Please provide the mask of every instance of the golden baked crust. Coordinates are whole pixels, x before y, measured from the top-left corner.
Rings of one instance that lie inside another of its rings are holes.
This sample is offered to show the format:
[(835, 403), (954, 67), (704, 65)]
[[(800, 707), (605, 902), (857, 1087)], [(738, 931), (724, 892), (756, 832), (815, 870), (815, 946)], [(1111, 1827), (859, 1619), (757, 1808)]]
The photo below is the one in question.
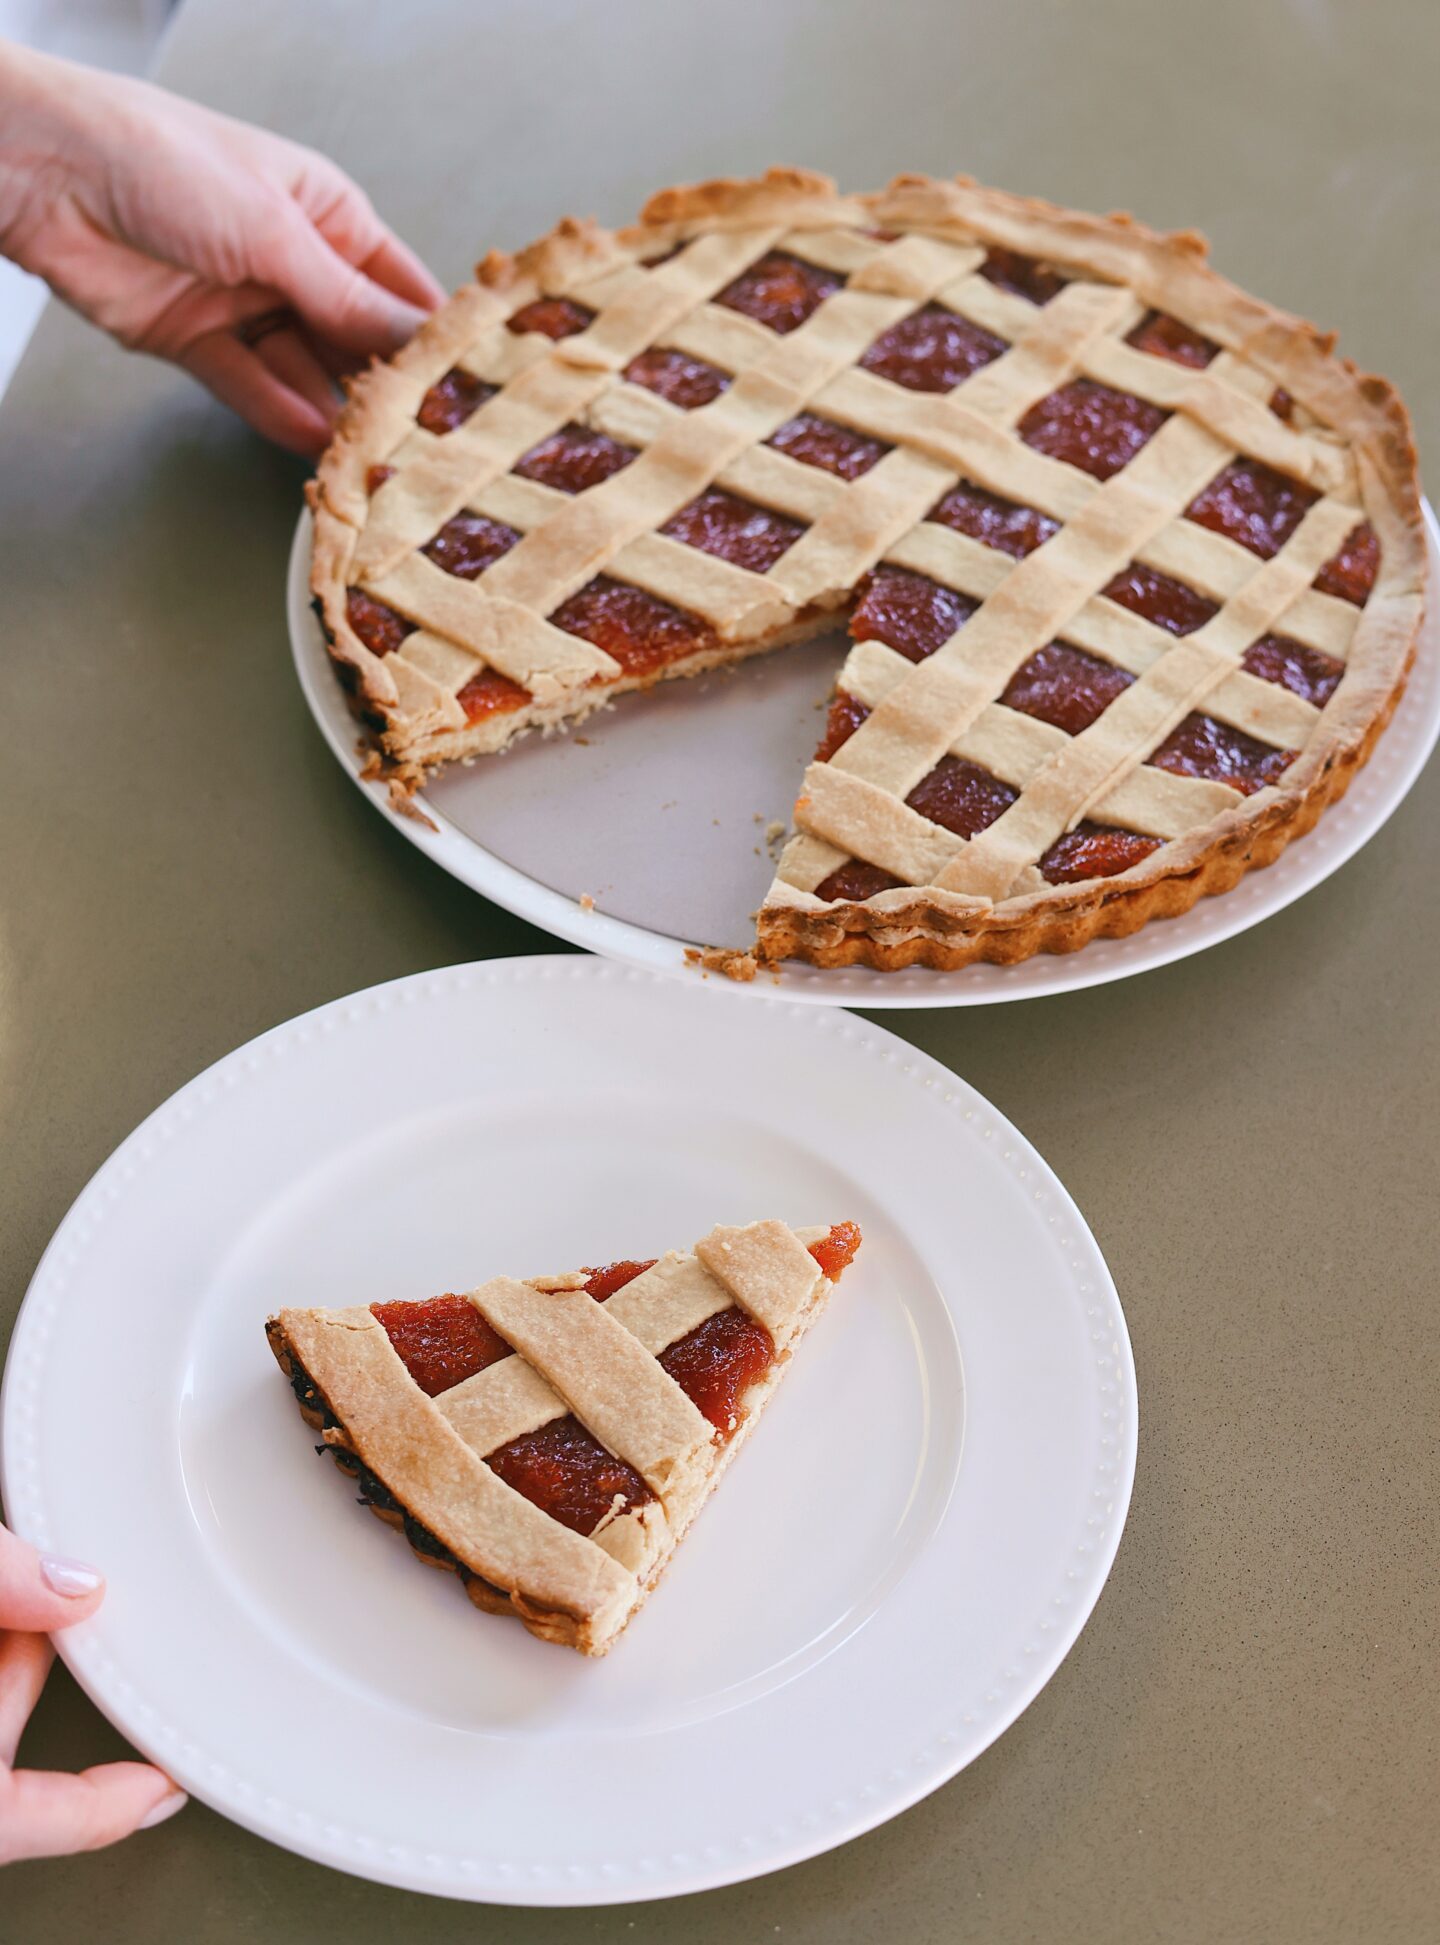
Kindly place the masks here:
[[(526, 1283), (499, 1277), (469, 1293), (468, 1301), (512, 1350), (450, 1388), (429, 1394), (414, 1380), (379, 1319), (368, 1309), (286, 1309), (267, 1321), (267, 1340), (302, 1409), (378, 1517), (404, 1530), (418, 1558), (459, 1574), (471, 1600), (486, 1612), (515, 1615), (536, 1635), (594, 1656), (605, 1653), (656, 1584), (676, 1547), (772, 1394), (799, 1340), (823, 1309), (833, 1284), (810, 1251), (829, 1231), (794, 1231), (774, 1221), (712, 1231), (688, 1256), (673, 1252), (634, 1276), (601, 1305), (586, 1292), (584, 1272)], [(619, 1497), (589, 1535), (574, 1530), (512, 1487), (486, 1459), (572, 1412), (604, 1449), (633, 1470), (650, 1494), (630, 1504)], [(710, 1317), (737, 1307), (769, 1332), (774, 1358), (742, 1394), (730, 1432), (722, 1437), (658, 1359)]]
[[(435, 762), (493, 751), (526, 727), (550, 728), (648, 681), (544, 618), (601, 569), (702, 617), (714, 641), (658, 673), (669, 678), (766, 650), (831, 625), (866, 573), (882, 562), (924, 573), (980, 603), (962, 630), (918, 665), (875, 642), (857, 643), (840, 681), (870, 712), (848, 743), (806, 775), (793, 837), (757, 921), (761, 958), (946, 968), (1066, 950), (1181, 911), (1274, 857), (1344, 791), (1400, 699), (1422, 615), (1425, 555), (1415, 454), (1405, 410), (1391, 387), (1335, 356), (1333, 337), (1238, 290), (1208, 267), (1201, 237), (1157, 234), (1125, 216), (1094, 217), (973, 185), (904, 175), (879, 193), (847, 197), (810, 172), (774, 169), (762, 179), (664, 190), (621, 232), (570, 220), (517, 256), (495, 254), (401, 354), (358, 380), (310, 494), (316, 521), (313, 586), (333, 652), (379, 720), (386, 754), (412, 782)], [(1021, 443), (1012, 427), (1036, 400), (1077, 376), (1133, 393), (1170, 416), (1130, 463), (1102, 483)], [(939, 297), (1010, 347), (948, 394), (908, 391), (856, 366), (862, 351), (892, 319)], [(1081, 735), (1062, 737), (998, 702), (1015, 667), (1060, 632), (1136, 679)], [(1319, 496), (1271, 559), (1179, 518), (1195, 493), (1237, 454), (1297, 479)], [(714, 481), (807, 523), (807, 531), (764, 576), (656, 534), (678, 507)], [(1198, 708), (1298, 757), (1255, 794), (1155, 769), (1144, 761), (1187, 713)], [(707, 301), (747, 264), (778, 245), (845, 274), (845, 288), (784, 338)], [(571, 500), (508, 472), (529, 446), (571, 418), (643, 449), (627, 469)], [(1060, 519), (1055, 539), (1014, 562), (925, 518), (959, 478)], [(924, 819), (905, 802), (913, 782), (946, 753), (987, 766), (1020, 796), (991, 826), (966, 839)], [(685, 413), (621, 379), (629, 359), (657, 341), (695, 352), (723, 345), (737, 378), (713, 403)], [(810, 406), (892, 448), (875, 468), (848, 484), (766, 446), (777, 424)], [(1219, 605), (1205, 626), (1178, 638), (1116, 608), (1100, 592), (1132, 558), (1175, 575)], [(1158, 840), (1150, 856), (1117, 875), (1056, 886), (1037, 869), (1048, 844), (1090, 817)], [(415, 551), (465, 506), (519, 528), (525, 538), (474, 583), (454, 582)], [(1344, 663), (1344, 679), (1321, 708), (1240, 668), (1245, 649), (1273, 629)], [(444, 438), (415, 431), (415, 412), (430, 385), (463, 361), (502, 389)], [(1315, 575), (1363, 518), (1379, 538), (1380, 570), (1363, 609), (1313, 590)], [(1222, 348), (1209, 366), (1192, 370), (1131, 346), (1125, 336), (1147, 310), (1163, 312)], [(398, 653), (374, 656), (348, 627), (345, 590), (359, 585), (421, 625)], [(1070, 281), (1043, 307), (973, 275), (988, 248), (1053, 264)], [(506, 333), (506, 320), (541, 295), (575, 298), (597, 314), (588, 329), (555, 342)], [(487, 664), (529, 691), (529, 706), (468, 724), (456, 698), (469, 673)], [(865, 899), (824, 898), (816, 890), (853, 857), (901, 881)], [(1289, 423), (1268, 408), (1277, 386), (1295, 403)], [(396, 471), (372, 494), (369, 473), (380, 463)]]

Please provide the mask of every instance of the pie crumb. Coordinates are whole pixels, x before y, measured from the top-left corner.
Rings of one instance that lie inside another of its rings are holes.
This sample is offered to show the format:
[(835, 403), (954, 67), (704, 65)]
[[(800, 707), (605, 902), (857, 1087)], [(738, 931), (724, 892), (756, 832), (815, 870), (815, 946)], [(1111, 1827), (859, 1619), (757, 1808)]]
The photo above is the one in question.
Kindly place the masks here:
[(699, 964), (705, 971), (718, 971), (734, 981), (745, 983), (756, 978), (759, 963), (754, 950), (738, 951), (732, 949), (708, 948), (701, 952), (690, 949), (686, 952), (687, 961)]
[(586, 893), (579, 896), (578, 902), (580, 909), (587, 912), (592, 912), (596, 909), (594, 897)]
[(388, 782), (387, 793), (391, 808), (399, 814), (418, 822), (438, 835), (438, 827), (416, 801), (413, 789), (397, 778), (391, 777)]
[(397, 814), (411, 818), (438, 834), (438, 827), (414, 799), (424, 783), (424, 771), (417, 765), (395, 762), (366, 739), (361, 739), (356, 748), (356, 755), (362, 762), (358, 774), (360, 782), (385, 784), (390, 808)]

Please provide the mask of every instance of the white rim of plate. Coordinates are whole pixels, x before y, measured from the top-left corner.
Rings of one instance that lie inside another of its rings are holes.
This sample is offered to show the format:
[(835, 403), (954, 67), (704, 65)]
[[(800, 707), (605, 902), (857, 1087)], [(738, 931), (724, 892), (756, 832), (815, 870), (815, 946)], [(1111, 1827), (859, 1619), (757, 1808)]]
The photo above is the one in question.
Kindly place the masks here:
[[(1068, 1191), (1027, 1139), (968, 1083), (885, 1029), (837, 1011), (802, 1011), (770, 999), (769, 1008), (888, 1065), (964, 1122), (1016, 1175), (1054, 1233), (1074, 1280), (1066, 1296), (1084, 1307), (1083, 1325), (1094, 1358), (1094, 1406), (1100, 1426), (1084, 1524), (1055, 1568), (1056, 1588), (1034, 1623), (1035, 1641), (965, 1686), (968, 1702), (883, 1782), (813, 1807), (797, 1806), (787, 1826), (731, 1838), (726, 1858), (638, 1859), (612, 1877), (561, 1863), (511, 1882), (504, 1865), (378, 1845), (364, 1834), (258, 1789), (164, 1716), (164, 1704), (143, 1694), (105, 1646), (105, 1611), (79, 1631), (56, 1636), (59, 1653), (86, 1694), (131, 1741), (189, 1792), (250, 1831), (316, 1861), (398, 1887), (480, 1902), (555, 1906), (597, 1905), (682, 1895), (767, 1874), (835, 1848), (896, 1817), (968, 1766), (1017, 1719), (1058, 1671), (1089, 1618), (1110, 1575), (1127, 1516), (1134, 1478), (1138, 1425), (1136, 1376), (1126, 1321), (1105, 1258)], [(69, 1278), (104, 1234), (104, 1217), (184, 1131), (285, 1055), (419, 1000), (524, 980), (655, 984), (653, 975), (572, 954), (478, 962), (416, 974), (334, 1001), (269, 1030), (204, 1070), (147, 1117), (102, 1164), (65, 1215), (34, 1273), (15, 1327), (0, 1393), (0, 1484), (14, 1529), (41, 1548), (51, 1543), (37, 1443), (48, 1346)]]
[[(1274, 915), (1330, 877), (1382, 828), (1409, 792), (1440, 736), (1440, 615), (1428, 618), (1405, 696), (1375, 752), (1339, 804), (1329, 807), (1314, 830), (1267, 868), (1250, 873), (1225, 895), (1202, 900), (1185, 915), (1149, 924), (1127, 938), (1095, 941), (1074, 955), (1039, 954), (1015, 966), (976, 965), (949, 973), (917, 968), (886, 974), (864, 967), (825, 969), (796, 962), (744, 989), (761, 995), (768, 988), (797, 1003), (880, 1009), (984, 1005), (1080, 990), (1158, 968), (1222, 942)], [(395, 829), (450, 874), (494, 902), (560, 938), (624, 964), (674, 977), (700, 977), (684, 953), (708, 942), (682, 940), (590, 909), (519, 871), (479, 844), (424, 799), (434, 830), (392, 809), (385, 786), (361, 778), (360, 731), (346, 703), (309, 598), (310, 514), (302, 511), (292, 546), (287, 579), (287, 609), (293, 658), (306, 704), (342, 769)], [(1440, 579), (1440, 526), (1428, 501), (1424, 503), (1432, 575)]]

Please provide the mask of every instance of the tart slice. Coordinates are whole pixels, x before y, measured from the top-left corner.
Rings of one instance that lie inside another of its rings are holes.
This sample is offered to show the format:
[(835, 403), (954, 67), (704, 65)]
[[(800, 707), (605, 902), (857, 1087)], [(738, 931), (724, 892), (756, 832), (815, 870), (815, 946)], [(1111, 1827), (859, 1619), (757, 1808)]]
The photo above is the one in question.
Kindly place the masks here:
[(466, 1294), (345, 1309), (286, 1309), (267, 1321), (267, 1337), (307, 1420), (379, 1518), (402, 1529), (417, 1557), (458, 1574), (471, 1600), (486, 1612), (516, 1615), (533, 1634), (595, 1656), (606, 1652), (643, 1601), (767, 1401), (799, 1341), (862, 1240), (854, 1223), (796, 1231), (774, 1220), (712, 1230), (692, 1251), (523, 1282), (500, 1276)]

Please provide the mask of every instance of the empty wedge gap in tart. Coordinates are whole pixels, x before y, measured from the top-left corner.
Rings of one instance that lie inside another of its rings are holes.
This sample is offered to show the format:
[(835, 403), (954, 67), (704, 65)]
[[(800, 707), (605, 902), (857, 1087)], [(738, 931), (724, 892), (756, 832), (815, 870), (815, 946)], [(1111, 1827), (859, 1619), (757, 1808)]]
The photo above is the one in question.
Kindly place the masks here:
[(1207, 267), (1203, 242), (977, 187), (907, 175), (876, 195), (844, 196), (819, 175), (776, 169), (762, 179), (664, 191), (626, 231), (570, 221), (517, 257), (494, 254), (402, 352), (358, 381), (314, 485), (313, 589), (333, 653), (401, 778), (502, 748), (521, 731), (572, 722), (622, 692), (766, 651), (848, 619), (853, 640), (821, 747), (799, 786), (794, 830), (758, 916), (761, 958), (944, 968), (1066, 950), (1180, 911), (1273, 859), (1346, 789), (1396, 707), (1414, 653), (1426, 571), (1416, 460), (1406, 412), (1392, 388), (1335, 356), (1333, 339), (1238, 290)]
[(518, 1617), (533, 1634), (595, 1656), (606, 1652), (652, 1589), (678, 1543), (768, 1402), (799, 1341), (817, 1317), (862, 1240), (854, 1223), (796, 1232), (777, 1220), (715, 1229), (689, 1252), (524, 1282), (500, 1276), (468, 1293), (361, 1308), (285, 1308), (267, 1323), (268, 1341), (310, 1424), (374, 1513), (403, 1530), (418, 1558), (456, 1572), (477, 1608)]

